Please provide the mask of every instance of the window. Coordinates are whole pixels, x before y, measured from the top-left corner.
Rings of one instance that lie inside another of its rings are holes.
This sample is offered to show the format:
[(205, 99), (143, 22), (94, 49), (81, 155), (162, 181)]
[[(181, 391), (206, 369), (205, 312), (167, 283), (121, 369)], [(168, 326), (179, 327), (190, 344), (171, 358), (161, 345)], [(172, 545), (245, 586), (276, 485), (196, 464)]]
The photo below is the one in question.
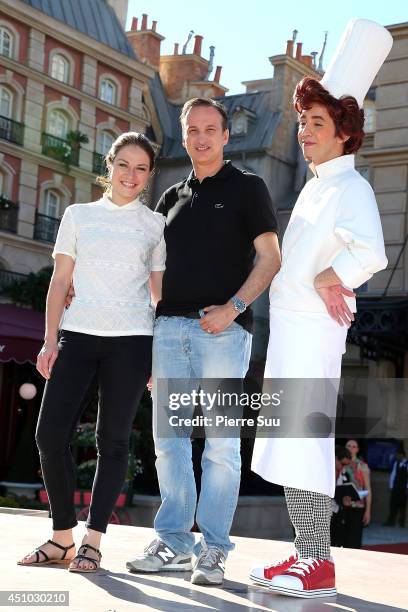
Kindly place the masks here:
[(364, 114), (365, 118), (364, 125), (364, 131), (367, 133), (371, 133), (375, 132), (376, 128), (376, 113), (375, 104), (371, 101), (366, 101), (364, 104)]
[(62, 54), (57, 54), (52, 57), (51, 70), (51, 76), (56, 79), (62, 82), (69, 83), (69, 62)]
[(114, 139), (113, 135), (107, 131), (103, 131), (101, 135), (100, 152), (102, 155), (106, 155), (109, 151), (113, 143)]
[(235, 114), (232, 120), (231, 133), (231, 135), (238, 135), (245, 134), (247, 131), (247, 119), (244, 113), (240, 112)]
[(116, 86), (113, 82), (108, 79), (104, 79), (101, 81), (100, 94), (100, 99), (110, 104), (115, 105), (116, 103)]
[(248, 131), (252, 122), (256, 120), (256, 113), (251, 110), (241, 106), (237, 106), (232, 116), (231, 125), (231, 136), (238, 136), (245, 135)]
[(7, 88), (0, 86), (0, 114), (2, 117), (11, 118), (12, 110), (12, 94)]
[(55, 191), (51, 189), (47, 189), (44, 193), (44, 199), (42, 207), (42, 214), (55, 218), (59, 218), (60, 206), (60, 198), (59, 194)]
[(4, 27), (0, 27), (0, 54), (10, 58), (12, 57), (13, 49), (13, 37), (10, 31)]
[(48, 129), (48, 133), (59, 138), (65, 139), (66, 135), (68, 131), (68, 120), (66, 116), (61, 112), (57, 110), (54, 110), (50, 113)]

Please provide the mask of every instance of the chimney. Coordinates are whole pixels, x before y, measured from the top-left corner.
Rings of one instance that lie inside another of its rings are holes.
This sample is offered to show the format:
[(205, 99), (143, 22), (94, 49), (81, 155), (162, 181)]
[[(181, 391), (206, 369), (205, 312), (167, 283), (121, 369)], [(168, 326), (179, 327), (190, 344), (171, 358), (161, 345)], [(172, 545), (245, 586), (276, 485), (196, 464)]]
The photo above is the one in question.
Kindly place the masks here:
[(138, 19), (139, 18), (133, 17), (131, 31), (127, 33), (128, 39), (134, 50), (137, 57), (141, 62), (146, 63), (151, 66), (154, 70), (159, 71), (160, 63), (160, 52), (161, 42), (165, 38), (156, 32), (157, 21), (153, 21), (151, 30), (147, 30), (147, 14), (143, 14), (142, 17), (141, 29), (137, 31)]
[(305, 64), (309, 67), (313, 68), (313, 59), (311, 55), (302, 55), (300, 59), (301, 62)]
[(296, 59), (299, 61), (301, 61), (302, 49), (302, 44), (300, 41), (296, 46)]
[(293, 57), (293, 48), (294, 44), (292, 39), (288, 40), (287, 39), (286, 55)]
[(197, 35), (196, 34), (195, 39), (193, 54), (196, 55), (201, 56), (201, 50), (202, 46), (203, 36), (199, 35)]
[(195, 36), (194, 53), (180, 53), (177, 42), (174, 47), (174, 53), (171, 55), (162, 55), (160, 58), (160, 77), (167, 97), (172, 103), (179, 104), (184, 103), (187, 99), (195, 97), (217, 97), (224, 96), (227, 89), (220, 84), (220, 80), (222, 67), (217, 65), (213, 81), (208, 80), (210, 67), (210, 61), (200, 55), (202, 48), (203, 36)]
[(108, 4), (113, 8), (124, 30), (126, 29), (126, 24), (128, 9), (128, 0), (108, 0)]

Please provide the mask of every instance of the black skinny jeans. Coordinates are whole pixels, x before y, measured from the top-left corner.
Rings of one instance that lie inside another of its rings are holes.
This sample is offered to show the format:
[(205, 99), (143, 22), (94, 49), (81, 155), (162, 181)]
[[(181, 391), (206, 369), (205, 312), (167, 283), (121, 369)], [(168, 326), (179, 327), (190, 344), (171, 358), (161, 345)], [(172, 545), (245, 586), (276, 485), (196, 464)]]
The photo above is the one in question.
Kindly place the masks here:
[(126, 476), (130, 433), (135, 414), (151, 371), (152, 336), (134, 336), (104, 337), (62, 330), (60, 342), (60, 352), (45, 388), (37, 426), (36, 437), (44, 480), (49, 498), (54, 530), (64, 530), (74, 527), (77, 523), (74, 504), (75, 468), (70, 445), (83, 408), (83, 399), (94, 376), (98, 375), (99, 397), (99, 406), (96, 430), (96, 440), (98, 456), (87, 527), (105, 534), (107, 525)]

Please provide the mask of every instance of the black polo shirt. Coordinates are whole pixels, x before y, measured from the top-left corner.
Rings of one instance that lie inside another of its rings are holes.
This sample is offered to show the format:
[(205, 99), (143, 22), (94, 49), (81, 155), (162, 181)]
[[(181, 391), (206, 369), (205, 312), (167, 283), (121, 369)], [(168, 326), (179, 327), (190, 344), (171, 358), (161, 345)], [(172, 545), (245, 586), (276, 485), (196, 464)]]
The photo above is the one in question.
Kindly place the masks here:
[[(277, 232), (277, 223), (267, 186), (260, 177), (237, 168), (227, 161), (216, 175), (204, 178), (201, 184), (192, 171), (188, 178), (167, 190), (159, 200), (156, 210), (166, 216), (167, 221), (164, 233), (167, 249), (166, 268), (163, 279), (162, 299), (157, 306), (156, 315), (182, 316), (206, 306), (225, 304), (241, 287), (249, 275), (253, 266), (255, 251), (253, 243), (256, 237), (266, 232)], [(238, 316), (236, 320), (250, 332), (252, 327), (252, 314), (249, 307), (246, 312)]]

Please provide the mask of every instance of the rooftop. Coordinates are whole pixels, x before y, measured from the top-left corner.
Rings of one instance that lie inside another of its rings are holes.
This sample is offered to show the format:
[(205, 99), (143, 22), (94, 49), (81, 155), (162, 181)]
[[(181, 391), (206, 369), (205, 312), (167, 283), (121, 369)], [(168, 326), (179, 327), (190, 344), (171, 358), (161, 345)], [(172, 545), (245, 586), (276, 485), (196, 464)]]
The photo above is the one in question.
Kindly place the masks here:
[(110, 6), (106, 0), (21, 0), (28, 5), (36, 9), (90, 37), (136, 60), (136, 56), (118, 19), (114, 9)]

